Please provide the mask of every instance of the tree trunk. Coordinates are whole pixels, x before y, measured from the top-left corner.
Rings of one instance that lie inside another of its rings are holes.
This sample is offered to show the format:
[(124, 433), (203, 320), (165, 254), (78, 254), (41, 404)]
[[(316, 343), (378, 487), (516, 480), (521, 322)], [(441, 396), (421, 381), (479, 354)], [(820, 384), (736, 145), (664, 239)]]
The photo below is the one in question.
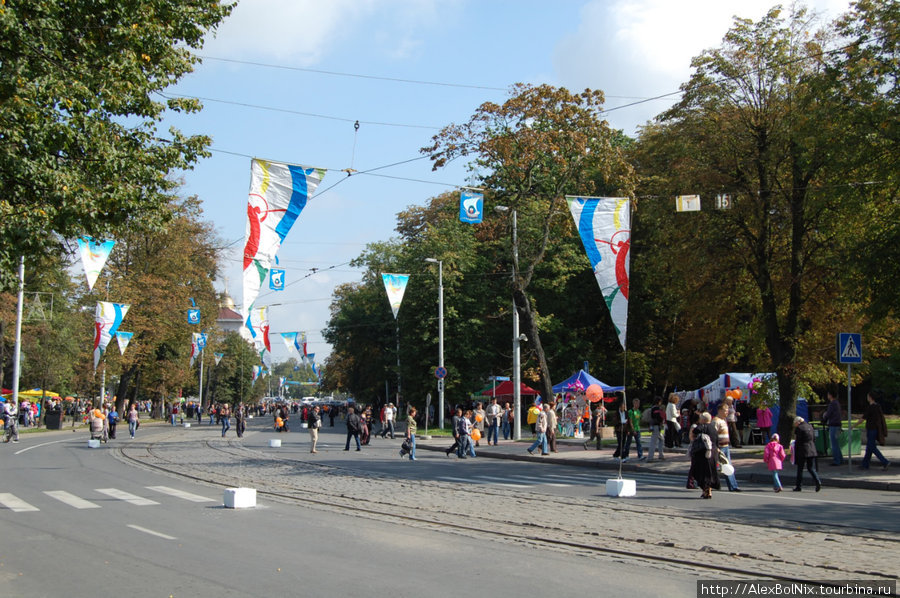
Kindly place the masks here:
[(115, 403), (116, 409), (120, 414), (124, 413), (127, 400), (127, 395), (128, 385), (137, 371), (137, 366), (135, 364), (121, 374), (116, 391), (116, 401)]
[(550, 401), (554, 396), (552, 389), (552, 383), (546, 358), (540, 338), (539, 331), (530, 306), (530, 301), (523, 289), (517, 289), (514, 293), (513, 297), (520, 320), (520, 324), (528, 331), (528, 341), (532, 346), (538, 361), (540, 373), (540, 387), (541, 395), (544, 401)]

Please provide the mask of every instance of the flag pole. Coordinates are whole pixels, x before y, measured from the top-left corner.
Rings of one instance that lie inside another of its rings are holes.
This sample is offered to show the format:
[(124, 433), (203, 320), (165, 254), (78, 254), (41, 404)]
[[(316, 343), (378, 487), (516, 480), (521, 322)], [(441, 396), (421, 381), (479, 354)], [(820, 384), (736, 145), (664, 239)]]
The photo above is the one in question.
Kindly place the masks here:
[(23, 313), (24, 291), (24, 256), (20, 256), (18, 271), (17, 319), (16, 319), (14, 352), (13, 361), (13, 369), (12, 402), (18, 414), (19, 397), (18, 399), (20, 372), (21, 350), (21, 336)]

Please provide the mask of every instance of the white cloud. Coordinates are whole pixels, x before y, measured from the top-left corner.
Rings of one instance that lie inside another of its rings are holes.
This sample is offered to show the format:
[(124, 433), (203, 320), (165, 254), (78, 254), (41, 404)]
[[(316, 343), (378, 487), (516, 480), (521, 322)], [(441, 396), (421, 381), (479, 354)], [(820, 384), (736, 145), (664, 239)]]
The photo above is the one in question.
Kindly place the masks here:
[(211, 55), (244, 59), (267, 59), (285, 61), (298, 66), (308, 66), (322, 62), (323, 57), (343, 43), (354, 38), (371, 34), (383, 42), (388, 56), (404, 58), (420, 43), (411, 32), (421, 31), (421, 25), (437, 22), (438, 9), (445, 9), (434, 0), (241, 0), (213, 38), (207, 40), (203, 52)]
[[(690, 76), (690, 60), (705, 49), (719, 46), (722, 38), (732, 23), (733, 16), (757, 20), (775, 4), (775, 0), (690, 0), (686, 2), (672, 2), (668, 0), (592, 0), (583, 7), (580, 22), (575, 32), (561, 39), (556, 49), (555, 64), (561, 83), (573, 89), (590, 88), (603, 90), (608, 96), (607, 107), (629, 103), (630, 98), (655, 96), (675, 91)], [(636, 124), (641, 124), (666, 108), (670, 102), (655, 101), (610, 115), (611, 124), (630, 133)], [(848, 8), (848, 0), (817, 0), (809, 4), (829, 19)]]

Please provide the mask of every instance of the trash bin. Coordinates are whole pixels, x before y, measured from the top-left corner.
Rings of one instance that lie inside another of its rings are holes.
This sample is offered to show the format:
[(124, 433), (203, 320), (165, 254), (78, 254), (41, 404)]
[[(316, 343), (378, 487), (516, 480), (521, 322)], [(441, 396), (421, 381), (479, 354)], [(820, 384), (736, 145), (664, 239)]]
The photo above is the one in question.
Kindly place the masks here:
[(830, 441), (828, 429), (824, 428), (814, 427), (815, 440), (815, 444), (817, 455), (821, 457), (830, 455)]
[(848, 430), (842, 430), (838, 438), (839, 445), (841, 449), (842, 455), (846, 456), (849, 455), (858, 455), (862, 454), (861, 447), (861, 430), (855, 427), (852, 431), (852, 437), (851, 450), (848, 450)]
[(56, 430), (61, 429), (62, 412), (59, 410), (48, 410), (45, 416), (45, 424), (48, 429)]

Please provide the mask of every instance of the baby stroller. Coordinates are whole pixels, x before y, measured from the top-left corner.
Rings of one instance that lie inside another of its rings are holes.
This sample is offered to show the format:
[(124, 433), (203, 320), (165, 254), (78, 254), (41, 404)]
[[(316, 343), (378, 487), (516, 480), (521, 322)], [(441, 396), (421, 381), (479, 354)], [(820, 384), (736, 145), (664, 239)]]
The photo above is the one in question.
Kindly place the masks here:
[(92, 415), (90, 419), (90, 439), (97, 439), (104, 443), (108, 442), (108, 431), (107, 422), (105, 418)]

